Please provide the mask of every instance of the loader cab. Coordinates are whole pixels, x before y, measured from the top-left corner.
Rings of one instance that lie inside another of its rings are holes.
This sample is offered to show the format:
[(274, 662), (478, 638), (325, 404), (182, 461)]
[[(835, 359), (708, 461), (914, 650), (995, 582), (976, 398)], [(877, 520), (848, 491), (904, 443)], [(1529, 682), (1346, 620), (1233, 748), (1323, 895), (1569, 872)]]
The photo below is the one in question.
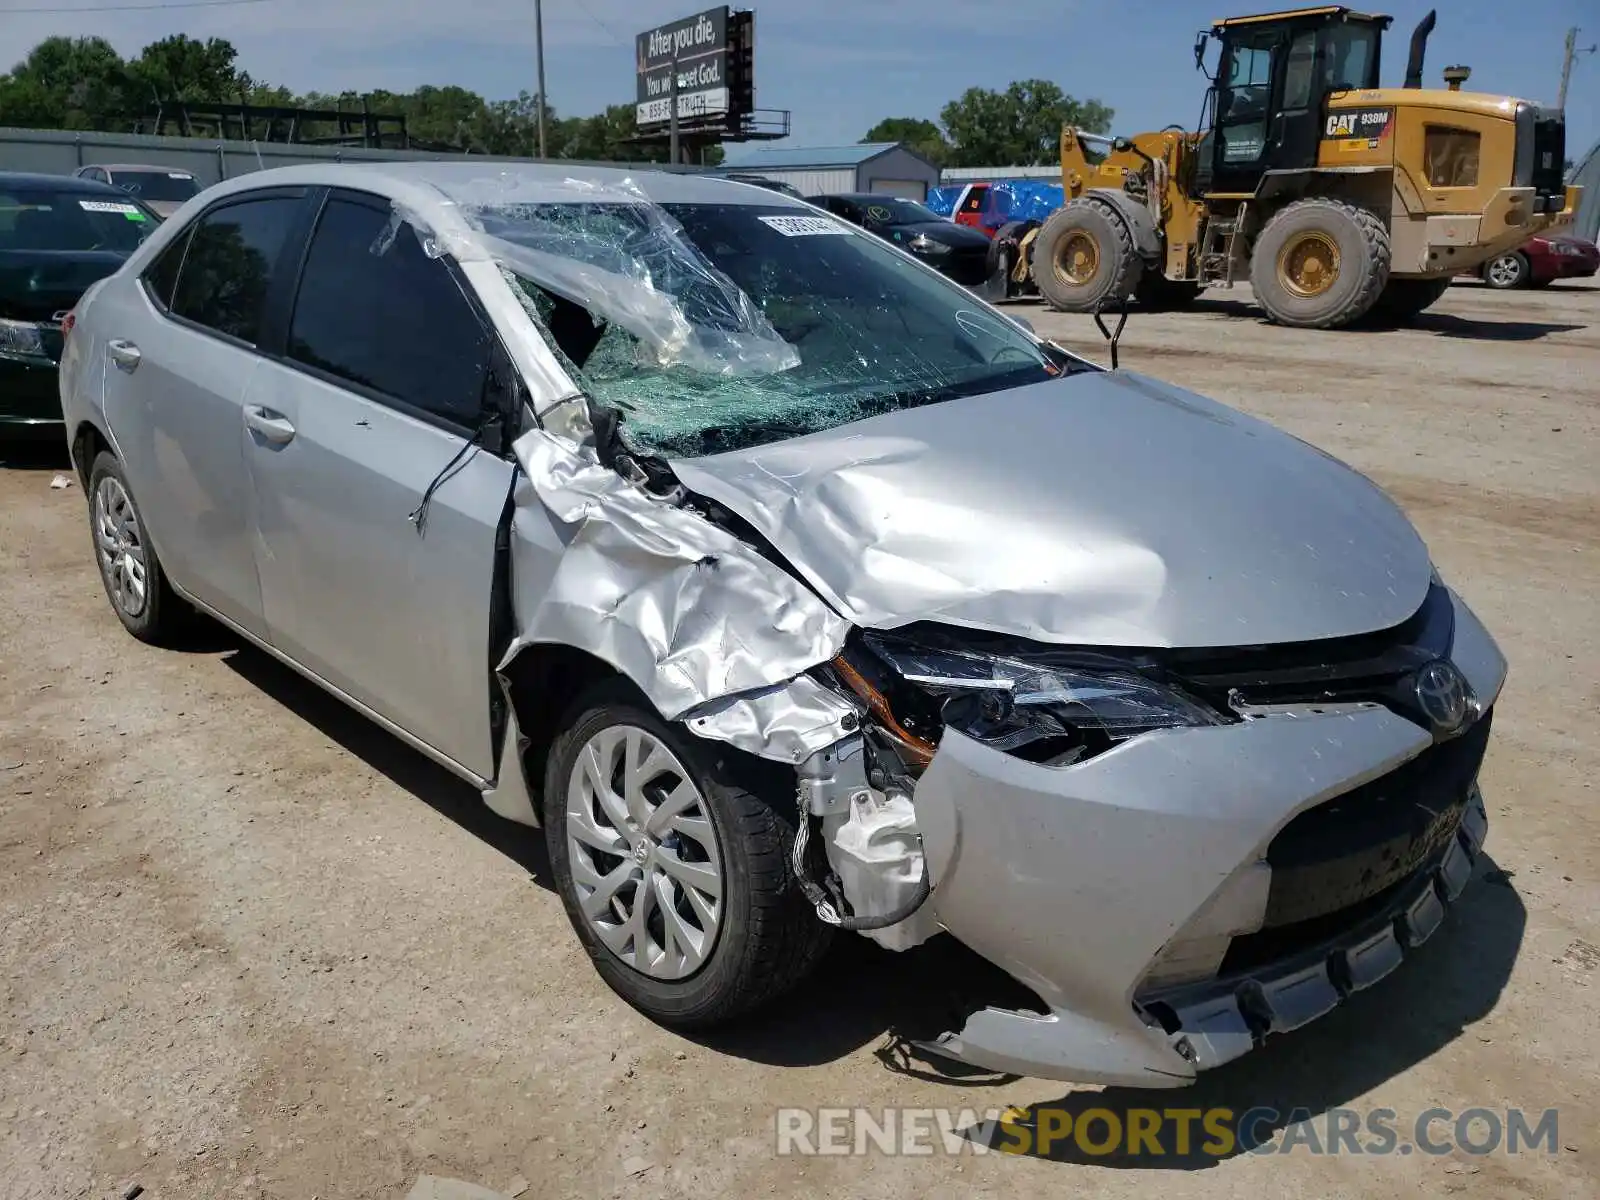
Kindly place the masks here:
[(1382, 34), (1392, 21), (1389, 16), (1361, 14), (1342, 7), (1325, 7), (1222, 20), (1197, 37), (1196, 64), (1205, 71), (1211, 41), (1219, 46), (1201, 127), (1204, 132), (1190, 193), (1195, 197), (1253, 195), (1266, 171), (1311, 168), (1317, 161), (1328, 95), (1337, 92), (1378, 88)]

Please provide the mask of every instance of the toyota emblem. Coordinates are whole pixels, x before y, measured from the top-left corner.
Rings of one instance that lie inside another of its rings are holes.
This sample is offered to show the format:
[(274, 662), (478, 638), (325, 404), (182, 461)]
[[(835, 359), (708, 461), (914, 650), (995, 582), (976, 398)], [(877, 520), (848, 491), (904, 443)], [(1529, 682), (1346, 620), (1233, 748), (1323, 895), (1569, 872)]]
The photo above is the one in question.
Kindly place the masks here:
[(1464, 677), (1452, 663), (1441, 659), (1430, 663), (1417, 672), (1414, 685), (1418, 705), (1439, 734), (1450, 734), (1458, 731), (1465, 722), (1468, 712), (1468, 689)]

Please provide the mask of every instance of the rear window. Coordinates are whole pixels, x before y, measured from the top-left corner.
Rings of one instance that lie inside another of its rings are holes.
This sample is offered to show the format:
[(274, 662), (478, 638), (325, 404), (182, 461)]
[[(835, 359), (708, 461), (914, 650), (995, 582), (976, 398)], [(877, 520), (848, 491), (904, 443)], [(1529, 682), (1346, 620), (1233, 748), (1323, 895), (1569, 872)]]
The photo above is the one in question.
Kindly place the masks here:
[(200, 186), (193, 176), (180, 172), (134, 171), (111, 171), (112, 185), (144, 201), (167, 202), (182, 202), (198, 194)]
[(158, 217), (132, 199), (98, 193), (48, 189), (0, 189), (0, 250), (45, 251), (107, 251), (130, 254), (158, 223)]

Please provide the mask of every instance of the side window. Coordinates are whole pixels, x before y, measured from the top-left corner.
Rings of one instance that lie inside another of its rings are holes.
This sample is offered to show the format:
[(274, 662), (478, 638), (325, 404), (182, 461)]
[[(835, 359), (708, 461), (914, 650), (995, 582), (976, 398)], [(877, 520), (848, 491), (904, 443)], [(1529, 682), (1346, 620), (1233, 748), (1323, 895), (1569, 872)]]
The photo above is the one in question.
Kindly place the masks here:
[(290, 329), (289, 354), (294, 360), (383, 394), (412, 407), (470, 427), (478, 422), (492, 337), (443, 261), (427, 257), (410, 225), (404, 225), (388, 240), (389, 213), (362, 203), (330, 198), (320, 217), (305, 264)]
[(1218, 124), (1223, 144), (1222, 159), (1228, 163), (1248, 163), (1257, 161), (1265, 149), (1273, 69), (1273, 42), (1255, 46), (1245, 43), (1234, 43), (1229, 57), (1227, 81), (1220, 94)]
[(279, 261), (302, 201), (291, 197), (271, 197), (228, 205), (205, 215), (196, 225), (173, 292), (172, 313), (252, 345), (258, 341), (262, 311)]
[(1316, 63), (1316, 31), (1305, 31), (1295, 35), (1289, 49), (1286, 66), (1283, 108), (1287, 110), (1305, 109), (1311, 105)]
[(988, 189), (973, 188), (969, 193), (962, 206), (962, 211), (969, 213), (980, 213), (983, 209)]
[(193, 231), (192, 226), (177, 237), (157, 258), (145, 272), (143, 278), (147, 288), (153, 299), (164, 309), (170, 309), (176, 284)]

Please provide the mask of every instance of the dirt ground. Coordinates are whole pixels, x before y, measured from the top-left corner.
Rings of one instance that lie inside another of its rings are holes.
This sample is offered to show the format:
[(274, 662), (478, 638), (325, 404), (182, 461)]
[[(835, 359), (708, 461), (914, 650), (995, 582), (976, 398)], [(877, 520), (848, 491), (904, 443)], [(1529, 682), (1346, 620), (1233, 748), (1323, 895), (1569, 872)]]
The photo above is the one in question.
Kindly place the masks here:
[[(256, 651), (219, 634), (183, 652), (151, 650), (123, 634), (92, 569), (81, 489), (50, 490), (61, 457), (11, 454), (0, 483), (0, 1196), (110, 1198), (140, 1183), (146, 1197), (402, 1198), (422, 1173), (549, 1197), (978, 1196), (1358, 1196), (1578, 1197), (1600, 1195), (1600, 975), (1600, 683), (1600, 285), (1505, 295), (1461, 284), (1412, 329), (1321, 334), (1271, 328), (1252, 315), (1245, 290), (1179, 315), (1132, 315), (1122, 364), (1201, 390), (1268, 418), (1354, 464), (1391, 490), (1423, 530), (1441, 570), (1494, 630), (1512, 664), (1483, 778), (1491, 819), (1487, 856), (1443, 929), (1395, 975), (1316, 1025), (1208, 1076), (1186, 1093), (1100, 1092), (1033, 1080), (946, 1081), (912, 1070), (891, 1051), (895, 1033), (936, 1022), (951, 959), (935, 945), (899, 958), (858, 943), (835, 951), (819, 977), (780, 1009), (717, 1038), (692, 1042), (649, 1024), (610, 994), (582, 958), (530, 835), (487, 814), (471, 791)], [(1068, 1106), (1391, 1107), (1404, 1124), (1427, 1107), (1560, 1108), (1560, 1148), (1516, 1157), (1243, 1155), (1149, 1166), (1013, 1156), (798, 1158), (775, 1155), (774, 1110), (781, 1106), (1001, 1106), (1059, 1100)], [(1098, 358), (1104, 351), (1090, 321), (1023, 307), (1041, 331)]]

